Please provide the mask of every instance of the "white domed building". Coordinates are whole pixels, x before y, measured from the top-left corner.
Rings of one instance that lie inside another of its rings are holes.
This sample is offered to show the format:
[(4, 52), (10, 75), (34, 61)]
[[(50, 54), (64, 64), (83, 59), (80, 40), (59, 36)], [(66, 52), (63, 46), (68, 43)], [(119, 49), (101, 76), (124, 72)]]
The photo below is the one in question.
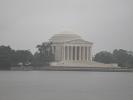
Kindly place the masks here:
[(54, 54), (54, 58), (55, 60), (52, 64), (51, 62), (51, 66), (59, 66), (76, 67), (97, 67), (112, 66), (111, 64), (105, 64), (99, 63), (92, 61), (92, 47), (93, 43), (85, 40), (83, 39), (78, 35), (70, 32), (63, 32), (59, 34), (56, 34), (49, 39), (49, 42), (52, 42), (52, 53)]

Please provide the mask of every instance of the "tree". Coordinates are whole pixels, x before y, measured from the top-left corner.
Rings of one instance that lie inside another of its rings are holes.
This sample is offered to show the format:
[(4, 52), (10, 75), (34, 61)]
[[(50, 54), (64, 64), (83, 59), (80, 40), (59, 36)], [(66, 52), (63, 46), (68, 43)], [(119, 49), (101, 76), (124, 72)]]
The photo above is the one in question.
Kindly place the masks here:
[(113, 52), (114, 60), (115, 58), (115, 64), (116, 62), (119, 66), (124, 67), (133, 67), (133, 55), (129, 54), (128, 55), (128, 51), (121, 49), (117, 50), (116, 48)]
[(119, 65), (117, 66), (124, 67), (133, 68), (133, 57), (132, 53), (128, 52), (128, 51), (121, 49), (116, 49), (112, 52), (114, 53), (111, 53), (106, 51), (102, 51), (96, 54), (94, 58), (94, 60), (99, 62), (106, 63), (115, 63)]
[(17, 50), (16, 52), (15, 50), (14, 59), (15, 64), (17, 64), (21, 62), (21, 64), (22, 62), (24, 66), (25, 65), (31, 63), (31, 62), (33, 58), (33, 57), (32, 53), (28, 50)]
[(94, 58), (94, 61), (102, 62), (103, 63), (108, 63), (106, 64), (110, 63), (113, 63), (114, 61), (113, 55), (109, 52), (105, 51), (100, 51), (102, 52), (97, 53)]
[(12, 56), (14, 51), (8, 46), (0, 46), (0, 70), (9, 70), (12, 64)]
[(0, 46), (0, 70), (8, 70), (12, 67), (16, 66), (17, 64), (21, 62), (22, 63), (25, 65), (31, 62), (33, 58), (33, 56), (31, 52), (27, 50), (16, 50), (16, 51), (10, 48), (10, 46)]
[(54, 55), (52, 53), (52, 46), (51, 48), (52, 43), (50, 42), (45, 42), (40, 45), (37, 45), (38, 50), (39, 51), (35, 53), (34, 56), (34, 63), (33, 61), (34, 65), (39, 66), (49, 65), (50, 62), (54, 60)]

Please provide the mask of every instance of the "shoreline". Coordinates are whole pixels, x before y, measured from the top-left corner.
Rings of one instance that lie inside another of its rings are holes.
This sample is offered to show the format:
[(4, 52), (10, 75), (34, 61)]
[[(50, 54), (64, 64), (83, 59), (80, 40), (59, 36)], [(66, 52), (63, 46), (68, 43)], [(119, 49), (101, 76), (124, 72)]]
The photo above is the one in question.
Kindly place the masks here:
[(101, 72), (133, 72), (133, 67), (132, 69), (126, 68), (111, 68), (99, 67), (101, 68), (97, 67), (66, 67), (68, 66), (64, 67), (65, 66), (61, 67), (63, 66), (58, 67), (54, 67), (48, 66), (50, 67), (13, 67), (8, 71), (12, 70), (10, 71), (86, 71)]

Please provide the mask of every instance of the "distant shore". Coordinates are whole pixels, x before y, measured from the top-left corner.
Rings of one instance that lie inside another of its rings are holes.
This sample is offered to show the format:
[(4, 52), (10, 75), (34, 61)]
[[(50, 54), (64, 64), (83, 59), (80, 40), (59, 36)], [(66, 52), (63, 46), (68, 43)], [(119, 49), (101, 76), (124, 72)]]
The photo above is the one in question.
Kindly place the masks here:
[(99, 67), (101, 68), (97, 67), (69, 67), (65, 66), (67, 67), (62, 66), (58, 67), (50, 67), (52, 66), (46, 67), (34, 67), (30, 66), (28, 67), (13, 67), (12, 66), (11, 71), (32, 71), (36, 70), (41, 71), (91, 71), (106, 72), (133, 72), (133, 69), (125, 68), (111, 68)]

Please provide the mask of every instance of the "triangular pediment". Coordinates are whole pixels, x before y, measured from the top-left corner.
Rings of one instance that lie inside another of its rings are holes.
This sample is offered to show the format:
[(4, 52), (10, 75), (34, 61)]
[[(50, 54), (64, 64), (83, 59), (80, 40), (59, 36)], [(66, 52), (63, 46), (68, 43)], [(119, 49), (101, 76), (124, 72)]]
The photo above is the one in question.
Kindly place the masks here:
[(82, 39), (76, 39), (74, 40), (66, 41), (66, 43), (79, 44), (94, 44), (92, 42), (86, 41)]

